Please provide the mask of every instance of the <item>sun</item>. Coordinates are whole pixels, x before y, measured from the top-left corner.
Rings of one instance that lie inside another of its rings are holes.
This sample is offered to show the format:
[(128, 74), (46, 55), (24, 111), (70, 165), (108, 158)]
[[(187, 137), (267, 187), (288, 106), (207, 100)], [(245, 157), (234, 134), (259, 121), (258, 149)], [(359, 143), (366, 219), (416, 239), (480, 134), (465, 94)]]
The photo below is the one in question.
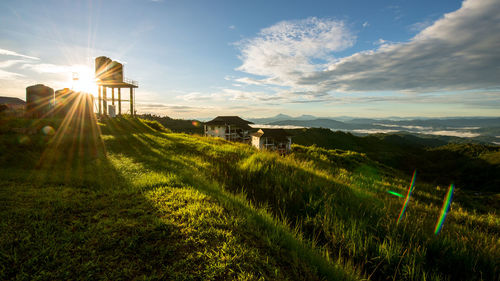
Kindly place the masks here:
[(95, 96), (97, 91), (97, 87), (94, 75), (92, 68), (86, 65), (74, 65), (71, 67), (72, 73), (71, 80), (72, 90), (79, 91), (89, 93)]

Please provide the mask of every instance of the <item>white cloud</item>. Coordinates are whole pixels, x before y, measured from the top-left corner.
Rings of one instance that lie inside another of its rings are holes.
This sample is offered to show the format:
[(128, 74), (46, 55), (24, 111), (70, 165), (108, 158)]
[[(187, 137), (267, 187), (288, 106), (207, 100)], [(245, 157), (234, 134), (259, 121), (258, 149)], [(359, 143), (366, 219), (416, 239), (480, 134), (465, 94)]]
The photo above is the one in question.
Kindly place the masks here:
[(369, 23), (368, 22), (364, 22), (362, 25), (363, 28), (365, 28), (369, 26)]
[(265, 84), (289, 88), (291, 92), (305, 93), (318, 100), (324, 100), (327, 93), (350, 92), (396, 91), (410, 93), (421, 93), (432, 92), (495, 89), (500, 87), (500, 35), (500, 0), (466, 0), (459, 10), (446, 14), (441, 18), (422, 30), (408, 42), (396, 43), (381, 39), (377, 50), (359, 52), (347, 57), (334, 60), (331, 56), (333, 52), (352, 46), (355, 38), (345, 27), (343, 22), (313, 18), (300, 21), (284, 21), (263, 30), (254, 38), (240, 42), (242, 64), (237, 70), (265, 77), (261, 79), (239, 78), (237, 82), (256, 85)]
[(23, 64), (21, 68), (31, 70), (36, 72), (40, 74), (55, 74), (61, 76), (67, 77), (73, 73), (78, 73), (81, 80), (83, 77), (87, 80), (92, 79), (94, 74), (92, 69), (87, 65), (78, 64), (72, 65), (64, 65), (44, 63), (37, 64), (27, 63), (28, 64)]
[(330, 66), (327, 71), (317, 72), (311, 75), (304, 74), (297, 83), (304, 85), (319, 85), (321, 90), (362, 91), (387, 91), (387, 90), (420, 92), (450, 90), (465, 90), (491, 88), (496, 88), (500, 86), (500, 82), (498, 78), (500, 74), (500, 36), (496, 36), (500, 31), (500, 2), (495, 0), (466, 0), (459, 10), (445, 15), (433, 24), (423, 30), (407, 43), (402, 43), (382, 45), (377, 51), (363, 52), (341, 59)]
[(263, 80), (260, 80), (247, 77), (240, 77), (242, 78), (238, 78), (234, 79), (234, 81), (246, 84), (253, 85), (262, 85), (267, 83)]
[(234, 25), (230, 25), (228, 28), (232, 30), (235, 30), (236, 28), (236, 26)]
[(25, 60), (7, 60), (5, 61), (0, 61), (0, 68), (7, 68), (20, 63), (25, 62)]
[(218, 101), (222, 101), (226, 98), (220, 94), (208, 93), (196, 92), (193, 92), (189, 93), (177, 96), (176, 98), (191, 102), (197, 102), (214, 101), (212, 102)]
[(397, 43), (390, 41), (380, 38), (372, 44), (376, 45), (380, 45), (382, 46), (384, 45), (397, 44)]
[(11, 79), (19, 77), (23, 77), (24, 75), (21, 74), (8, 71), (7, 71), (0, 69), (0, 79)]
[(354, 42), (355, 38), (347, 29), (342, 21), (337, 21), (329, 19), (320, 19), (312, 17), (307, 19), (295, 21), (283, 21), (265, 29), (261, 30), (257, 37), (247, 40), (240, 41), (237, 45), (241, 48), (241, 54), (240, 59), (244, 62), (237, 70), (261, 76), (268, 76), (274, 84), (293, 86), (293, 82), (297, 80), (303, 73), (310, 73), (319, 70), (321, 66), (312, 62), (315, 60), (322, 60), (326, 63), (332, 59), (331, 54), (335, 51), (339, 51), (351, 46)]
[(413, 25), (410, 25), (409, 29), (413, 31), (419, 32), (432, 25), (433, 23), (433, 21), (429, 19), (426, 19), (426, 20), (412, 24)]
[(0, 47), (0, 55), (13, 56), (20, 57), (28, 59), (37, 60), (39, 60), (39, 58), (31, 56), (29, 56), (18, 53), (17, 52), (4, 49), (1, 49)]
[(69, 73), (73, 70), (70, 66), (62, 65), (48, 64), (45, 63), (41, 64), (25, 64), (21, 67), (25, 69), (30, 69), (36, 72), (41, 73)]

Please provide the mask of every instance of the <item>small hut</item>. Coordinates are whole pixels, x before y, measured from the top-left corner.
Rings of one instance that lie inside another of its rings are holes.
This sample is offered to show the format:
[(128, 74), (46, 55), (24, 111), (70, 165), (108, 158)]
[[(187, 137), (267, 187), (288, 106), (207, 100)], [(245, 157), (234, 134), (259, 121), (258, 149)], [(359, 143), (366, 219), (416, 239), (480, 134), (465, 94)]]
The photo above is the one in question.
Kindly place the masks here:
[(263, 129), (259, 129), (258, 131), (251, 135), (252, 139), (252, 145), (261, 150), (265, 149), (266, 150), (277, 151), (282, 154), (287, 153), (291, 150), (291, 135), (283, 129), (274, 129), (267, 128)]
[(204, 130), (205, 136), (219, 137), (230, 141), (247, 142), (247, 144), (250, 140), (249, 132), (252, 128), (248, 125), (253, 123), (245, 120), (237, 116), (219, 116), (214, 119), (205, 123), (204, 126)]

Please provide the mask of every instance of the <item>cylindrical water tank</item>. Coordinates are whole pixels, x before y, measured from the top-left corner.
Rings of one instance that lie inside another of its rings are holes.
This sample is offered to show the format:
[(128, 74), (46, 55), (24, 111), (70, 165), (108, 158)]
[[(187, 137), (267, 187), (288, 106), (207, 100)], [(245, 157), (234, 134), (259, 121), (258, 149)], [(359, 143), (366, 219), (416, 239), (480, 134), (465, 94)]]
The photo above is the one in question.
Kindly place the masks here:
[(123, 65), (120, 63), (116, 61), (112, 61), (109, 65), (108, 68), (108, 72), (107, 79), (111, 81), (112, 82), (123, 82)]
[(28, 117), (35, 118), (39, 118), (48, 117), (54, 105), (54, 91), (53, 89), (42, 84), (37, 84), (26, 88), (26, 112)]
[(104, 56), (100, 56), (95, 59), (95, 75), (97, 79), (105, 80), (104, 79), (108, 76), (107, 73), (110, 63), (111, 65), (112, 60), (109, 58)]
[(56, 116), (60, 117), (64, 117), (70, 110), (72, 104), (72, 100), (74, 100), (74, 97), (76, 93), (68, 88), (66, 88), (59, 90), (55, 91), (55, 107), (54, 112)]

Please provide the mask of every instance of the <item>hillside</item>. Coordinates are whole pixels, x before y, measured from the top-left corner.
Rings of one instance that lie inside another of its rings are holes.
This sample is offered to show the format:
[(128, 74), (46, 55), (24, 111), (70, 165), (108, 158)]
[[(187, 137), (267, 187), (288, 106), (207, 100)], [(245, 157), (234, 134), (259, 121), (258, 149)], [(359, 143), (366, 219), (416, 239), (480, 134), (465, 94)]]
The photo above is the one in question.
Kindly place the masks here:
[(367, 155), (351, 151), (294, 145), (294, 152), (284, 158), (274, 153), (259, 152), (249, 146), (204, 137), (173, 133), (154, 122), (124, 118), (105, 120), (97, 125), (91, 122), (67, 124), (49, 120), (44, 123), (16, 122), (15, 126), (43, 128), (48, 124), (58, 129), (56, 134), (21, 135), (9, 129), (8, 121), (1, 124), (0, 215), (3, 219), (0, 224), (0, 279), (67, 279), (79, 275), (82, 279), (259, 280), (446, 280), (499, 280), (499, 269), (495, 259), (500, 255), (498, 246), (500, 219), (495, 212), (480, 214), (463, 207), (455, 201), (439, 236), (433, 232), (445, 191), (418, 179), (414, 194), (402, 223), (395, 224), (403, 199), (389, 194), (389, 190), (404, 194), (410, 181), (407, 175), (370, 159)]
[(328, 149), (339, 149), (350, 150), (366, 154), (369, 158), (400, 171), (409, 176), (416, 168), (419, 172), (419, 177), (428, 182), (439, 185), (446, 185), (452, 182), (456, 184), (460, 189), (478, 192), (499, 192), (500, 180), (498, 176), (500, 172), (499, 158), (500, 146), (477, 144), (463, 144), (449, 143), (440, 138), (422, 138), (407, 134), (374, 134), (362, 137), (339, 131), (335, 132), (328, 129), (314, 129), (290, 130), (294, 134), (293, 141), (298, 144), (305, 145), (314, 145)]

